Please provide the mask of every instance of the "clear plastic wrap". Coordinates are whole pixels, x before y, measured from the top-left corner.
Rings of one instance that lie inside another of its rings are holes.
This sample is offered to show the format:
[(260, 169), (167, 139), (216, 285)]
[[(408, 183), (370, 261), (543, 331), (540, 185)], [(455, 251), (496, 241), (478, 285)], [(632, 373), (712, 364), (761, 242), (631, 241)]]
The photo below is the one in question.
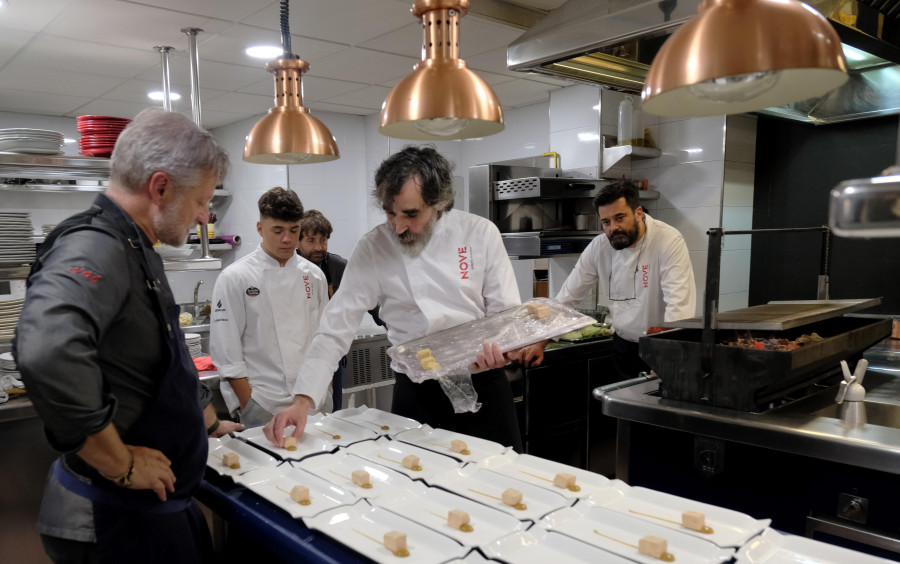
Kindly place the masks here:
[(388, 349), (387, 353), (395, 364), (415, 383), (437, 378), (457, 413), (477, 411), (480, 406), (472, 384), (469, 366), (475, 362), (477, 354), (483, 351), (483, 343), (497, 343), (503, 353), (540, 341), (552, 338), (594, 323), (595, 319), (557, 302), (544, 298), (536, 298), (520, 306), (474, 321), (456, 326)]

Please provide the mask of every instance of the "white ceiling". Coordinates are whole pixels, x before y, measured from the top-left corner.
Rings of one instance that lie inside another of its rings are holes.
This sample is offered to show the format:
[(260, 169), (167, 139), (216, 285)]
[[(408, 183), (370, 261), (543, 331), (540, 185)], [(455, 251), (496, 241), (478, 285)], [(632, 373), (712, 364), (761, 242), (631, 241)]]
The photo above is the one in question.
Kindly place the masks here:
[[(152, 47), (166, 44), (175, 48), (169, 57), (171, 87), (183, 97), (173, 104), (176, 110), (190, 114), (190, 84), (187, 36), (179, 30), (190, 26), (204, 29), (198, 37), (200, 95), (203, 126), (211, 129), (266, 112), (273, 102), (274, 82), (263, 61), (246, 56), (243, 51), (249, 44), (280, 44), (279, 2), (275, 0), (9, 0), (10, 5), (0, 9), (0, 111), (63, 116), (94, 114), (130, 117), (154, 103), (146, 97), (149, 91), (162, 89), (161, 57)], [(377, 113), (388, 92), (421, 60), (421, 26), (410, 13), (411, 0), (292, 0), (289, 10), (293, 52), (310, 63), (310, 72), (304, 75), (304, 104), (312, 109), (362, 115)], [(497, 5), (511, 4), (545, 12), (558, 7), (564, 0), (471, 0), (471, 12), (460, 22), (460, 56), (493, 87), (505, 109), (546, 100), (549, 92), (569, 83), (560, 80), (508, 71), (505, 65), (507, 45), (522, 33), (521, 29), (479, 17), (476, 6), (482, 1)]]

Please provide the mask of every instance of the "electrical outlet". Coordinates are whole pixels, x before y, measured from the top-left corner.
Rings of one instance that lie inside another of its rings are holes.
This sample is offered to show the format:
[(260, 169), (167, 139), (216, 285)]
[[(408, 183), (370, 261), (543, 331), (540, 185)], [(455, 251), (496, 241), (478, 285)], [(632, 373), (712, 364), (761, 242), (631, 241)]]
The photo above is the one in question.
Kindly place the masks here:
[(706, 477), (712, 477), (720, 475), (724, 472), (725, 460), (725, 445), (724, 441), (707, 437), (695, 436), (694, 441), (694, 466), (700, 473)]

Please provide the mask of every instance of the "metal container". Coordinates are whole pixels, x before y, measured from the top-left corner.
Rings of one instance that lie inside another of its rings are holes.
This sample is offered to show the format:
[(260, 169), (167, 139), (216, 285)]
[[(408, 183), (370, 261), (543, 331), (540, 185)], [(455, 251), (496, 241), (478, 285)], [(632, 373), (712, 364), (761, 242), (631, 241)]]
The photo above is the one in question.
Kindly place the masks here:
[[(680, 329), (640, 338), (640, 355), (660, 378), (660, 391), (663, 398), (747, 411), (760, 411), (768, 404), (789, 393), (827, 376), (837, 369), (840, 361), (858, 358), (864, 350), (888, 336), (891, 330), (891, 320), (854, 317), (838, 317), (790, 329), (779, 333), (778, 338), (795, 339), (803, 334), (817, 333), (826, 340), (791, 351), (780, 351), (743, 348), (718, 344), (714, 346), (709, 372), (702, 369), (702, 329)], [(774, 336), (768, 331), (744, 331), (739, 335), (767, 338)], [(729, 340), (728, 331), (719, 330), (717, 342)]]

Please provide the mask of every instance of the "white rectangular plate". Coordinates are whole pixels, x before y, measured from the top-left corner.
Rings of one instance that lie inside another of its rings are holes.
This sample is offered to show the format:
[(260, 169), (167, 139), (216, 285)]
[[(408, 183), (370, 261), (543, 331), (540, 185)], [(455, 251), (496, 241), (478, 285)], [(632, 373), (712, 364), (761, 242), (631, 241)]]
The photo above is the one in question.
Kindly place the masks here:
[[(297, 442), (297, 450), (292, 451), (276, 446), (265, 437), (262, 426), (258, 426), (236, 433), (239, 437), (248, 442), (259, 446), (282, 460), (299, 460), (311, 455), (335, 450), (338, 446), (331, 440), (326, 440), (325, 436), (318, 433), (314, 435), (306, 431)], [(284, 429), (284, 437), (291, 436), (294, 430), (294, 426), (289, 426)]]
[[(452, 492), (503, 511), (521, 520), (530, 519), (536, 521), (552, 511), (571, 505), (572, 501), (555, 492), (489, 470), (479, 469), (473, 465), (434, 477), (434, 485), (438, 485)], [(514, 488), (523, 494), (522, 502), (526, 509), (519, 510), (502, 502), (500, 498), (507, 488)]]
[[(391, 497), (383, 496), (377, 499), (371, 500), (372, 504), (383, 507), (451, 537), (468, 547), (480, 546), (496, 540), (514, 531), (524, 530), (530, 524), (499, 510), (438, 488), (422, 487), (403, 497)], [(466, 532), (450, 527), (447, 522), (447, 513), (454, 508), (469, 513), (472, 532)]]
[(393, 436), (400, 432), (421, 427), (421, 423), (409, 418), (365, 406), (360, 406), (355, 408), (343, 409), (330, 414), (334, 417), (346, 420), (376, 432), (381, 435)]
[(591, 564), (633, 564), (633, 562), (601, 549), (559, 533), (533, 527), (530, 531), (514, 533), (481, 548), (489, 557), (498, 558), (511, 564), (574, 564), (578, 563)]
[[(440, 564), (461, 556), (467, 551), (459, 543), (428, 528), (384, 509), (370, 506), (362, 500), (353, 506), (338, 508), (324, 512), (315, 517), (303, 520), (309, 528), (316, 529), (349, 547), (357, 552), (382, 564), (414, 563), (419, 564)], [(406, 535), (408, 549), (410, 554), (408, 558), (399, 558), (385, 548), (382, 544), (384, 534), (391, 531), (400, 531)]]
[(327, 440), (338, 446), (346, 446), (363, 440), (374, 439), (379, 436), (375, 431), (364, 428), (358, 425), (336, 417), (328, 415), (311, 424), (308, 422), (304, 434), (319, 435)]
[(605, 508), (579, 502), (576, 506), (555, 511), (541, 520), (540, 526), (557, 531), (627, 558), (641, 562), (660, 564), (659, 559), (638, 553), (637, 547), (640, 539), (649, 535), (665, 539), (668, 545), (668, 552), (675, 557), (675, 562), (688, 562), (692, 564), (718, 564), (731, 560), (735, 550), (720, 548), (713, 544), (674, 530)]
[(472, 550), (467, 556), (461, 559), (454, 559), (446, 564), (488, 564), (493, 563), (498, 561), (494, 560), (490, 560), (481, 555), (478, 551)]
[[(208, 438), (208, 450), (207, 465), (221, 475), (234, 477), (255, 469), (267, 467), (274, 467), (279, 463), (276, 459), (268, 454), (250, 445), (229, 436), (225, 436), (221, 438)], [(240, 469), (233, 469), (222, 465), (222, 458), (225, 454), (232, 452), (239, 455)]]
[[(310, 457), (298, 463), (292, 463), (362, 498), (375, 498), (384, 496), (397, 497), (407, 495), (411, 489), (417, 485), (421, 488), (421, 483), (415, 482), (404, 475), (381, 465), (344, 451), (336, 453)], [(372, 487), (367, 489), (356, 485), (352, 482), (351, 475), (354, 470), (366, 470), (369, 474)]]
[[(411, 444), (382, 437), (374, 441), (365, 441), (349, 446), (344, 450), (376, 463), (388, 467), (404, 474), (413, 479), (422, 479), (428, 482), (436, 475), (460, 467), (462, 463), (456, 459)], [(414, 455), (420, 458), (419, 466), (421, 470), (416, 471), (402, 466), (402, 459), (409, 455)]]
[(771, 529), (767, 528), (763, 533), (746, 544), (736, 553), (736, 564), (792, 564), (805, 563), (828, 564), (886, 564), (891, 561), (803, 537), (781, 534)]
[[(511, 450), (504, 454), (490, 457), (477, 464), (480, 467), (549, 489), (568, 498), (583, 498), (588, 496), (609, 484), (610, 480), (602, 475), (559, 463), (526, 454), (518, 454)], [(575, 476), (578, 491), (571, 491), (565, 488), (558, 488), (552, 482), (557, 473), (567, 473)]]
[[(427, 425), (423, 425), (419, 428), (402, 432), (396, 435), (396, 439), (402, 441), (414, 444), (433, 451), (448, 455), (466, 462), (478, 462), (488, 457), (506, 452), (508, 448), (498, 443), (471, 436), (442, 429), (435, 429)], [(450, 444), (453, 439), (465, 440), (470, 454), (455, 453), (450, 450)]]
[[(724, 548), (741, 546), (764, 529), (771, 523), (770, 519), (756, 520), (743, 513), (640, 487), (631, 487), (619, 480), (612, 480), (608, 486), (594, 493), (587, 498), (588, 502), (649, 521), (706, 540)], [(698, 511), (706, 516), (706, 526), (713, 528), (713, 533), (707, 534), (681, 527), (682, 513), (688, 510)]]
[[(274, 468), (261, 468), (253, 470), (235, 478), (235, 482), (239, 483), (283, 509), (294, 518), (311, 517), (326, 510), (354, 504), (358, 499), (355, 495), (315, 475), (287, 464)], [(298, 485), (304, 486), (310, 489), (310, 505), (302, 505), (291, 498), (290, 493), (291, 489)]]

